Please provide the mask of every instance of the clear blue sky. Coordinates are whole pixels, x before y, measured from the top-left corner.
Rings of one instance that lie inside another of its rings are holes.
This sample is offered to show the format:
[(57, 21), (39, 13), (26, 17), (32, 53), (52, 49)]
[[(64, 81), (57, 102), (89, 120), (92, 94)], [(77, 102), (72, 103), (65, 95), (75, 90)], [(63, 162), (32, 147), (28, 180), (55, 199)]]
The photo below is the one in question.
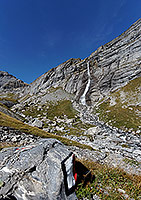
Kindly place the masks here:
[(6, 71), (28, 83), (31, 82), (51, 68), (55, 67), (70, 58), (84, 58), (88, 56), (100, 46), (110, 41), (119, 35), (133, 24), (136, 20), (140, 18), (141, 12), (141, 0), (0, 0), (0, 70)]

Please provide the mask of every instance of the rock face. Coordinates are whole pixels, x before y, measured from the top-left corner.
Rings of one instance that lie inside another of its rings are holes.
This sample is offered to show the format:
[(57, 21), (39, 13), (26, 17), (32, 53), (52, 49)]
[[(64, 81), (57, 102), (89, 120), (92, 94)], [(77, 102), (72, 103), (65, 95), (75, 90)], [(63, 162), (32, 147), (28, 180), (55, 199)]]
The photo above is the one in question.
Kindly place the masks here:
[(14, 148), (4, 149), (0, 152), (0, 199), (4, 199), (9, 197), (10, 199), (25, 200), (52, 200), (61, 199), (59, 200), (66, 199), (75, 200), (76, 198), (74, 193), (68, 196), (66, 196), (64, 184), (64, 177), (61, 166), (61, 162), (70, 154), (70, 151), (63, 145), (58, 141), (53, 139), (45, 139), (37, 142), (33, 145), (18, 148)]
[[(102, 98), (110, 92), (126, 84), (131, 80), (136, 78), (140, 76), (141, 52), (141, 18), (130, 27), (130, 28), (121, 35), (105, 45), (100, 47), (93, 53), (87, 58), (83, 60), (79, 59), (71, 59), (62, 64), (46, 73), (40, 77), (31, 84), (29, 86), (25, 92), (25, 94), (31, 94), (33, 95), (42, 92), (51, 87), (61, 87), (67, 92), (75, 95), (75, 99), (77, 102), (81, 102), (81, 97), (84, 93), (86, 88), (89, 84), (89, 87), (85, 95), (86, 105), (93, 105)], [(89, 62), (89, 70), (87, 65)]]
[(5, 91), (10, 90), (21, 88), (20, 89), (25, 87), (28, 85), (26, 84), (22, 81), (18, 79), (12, 75), (7, 72), (1, 71), (0, 72), (0, 91), (7, 90)]

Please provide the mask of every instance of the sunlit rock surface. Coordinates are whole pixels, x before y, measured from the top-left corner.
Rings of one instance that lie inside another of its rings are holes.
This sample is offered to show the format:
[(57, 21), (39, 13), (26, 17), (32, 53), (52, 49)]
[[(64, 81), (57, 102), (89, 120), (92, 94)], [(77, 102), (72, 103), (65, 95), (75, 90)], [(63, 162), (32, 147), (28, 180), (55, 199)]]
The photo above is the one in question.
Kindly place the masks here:
[(0, 153), (0, 199), (3, 199), (7, 197), (11, 198), (15, 198), (18, 200), (47, 200), (66, 199), (72, 200), (76, 199), (75, 195), (74, 193), (68, 196), (66, 196), (64, 184), (64, 177), (61, 166), (61, 162), (70, 154), (70, 151), (63, 145), (58, 141), (53, 139), (43, 139), (29, 146), (5, 149), (3, 149)]

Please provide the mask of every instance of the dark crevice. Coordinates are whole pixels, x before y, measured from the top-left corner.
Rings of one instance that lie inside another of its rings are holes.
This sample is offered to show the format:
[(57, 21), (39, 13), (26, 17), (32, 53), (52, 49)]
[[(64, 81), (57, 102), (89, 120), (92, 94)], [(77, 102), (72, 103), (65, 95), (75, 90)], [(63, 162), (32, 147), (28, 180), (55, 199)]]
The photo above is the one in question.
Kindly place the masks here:
[(113, 71), (111, 74), (111, 77), (109, 81), (109, 88), (113, 87), (112, 86), (112, 80), (114, 76), (115, 73)]
[(56, 144), (58, 144), (57, 140), (56, 143), (55, 141), (52, 145), (52, 148), (54, 148)]
[(43, 157), (42, 162), (46, 159), (48, 151), (53, 148), (54, 148), (57, 143), (58, 145), (58, 142), (54, 142), (51, 146), (47, 147), (44, 148)]
[(9, 195), (5, 198), (0, 199), (1, 200), (17, 200), (17, 198), (11, 195)]
[(44, 161), (47, 155), (47, 152), (50, 150), (46, 148), (44, 148), (43, 156), (42, 163)]
[(35, 171), (36, 171), (36, 166), (35, 166), (31, 168), (30, 168), (28, 172), (31, 173)]

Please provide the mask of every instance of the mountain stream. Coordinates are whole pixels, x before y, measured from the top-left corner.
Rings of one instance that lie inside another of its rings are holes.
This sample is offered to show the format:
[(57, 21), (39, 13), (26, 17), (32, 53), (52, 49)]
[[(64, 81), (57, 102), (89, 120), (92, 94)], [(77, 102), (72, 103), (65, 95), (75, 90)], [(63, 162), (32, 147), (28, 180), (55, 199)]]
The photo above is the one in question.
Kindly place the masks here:
[(83, 94), (80, 99), (81, 104), (86, 105), (86, 95), (89, 89), (90, 85), (90, 72), (89, 63), (88, 61), (87, 66), (88, 80), (86, 87)]

